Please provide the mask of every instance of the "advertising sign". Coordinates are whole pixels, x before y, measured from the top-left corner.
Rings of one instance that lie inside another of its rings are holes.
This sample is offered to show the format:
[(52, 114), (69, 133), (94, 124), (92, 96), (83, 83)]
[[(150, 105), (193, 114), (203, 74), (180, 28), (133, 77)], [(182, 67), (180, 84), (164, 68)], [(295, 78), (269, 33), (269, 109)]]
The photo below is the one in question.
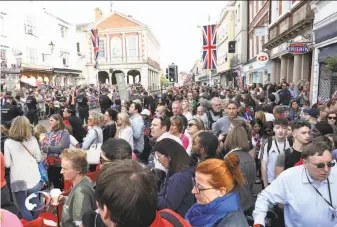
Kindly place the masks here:
[(256, 61), (261, 64), (264, 64), (268, 62), (269, 58), (268, 54), (264, 52), (260, 52), (256, 57)]
[(307, 44), (303, 43), (292, 43), (287, 47), (287, 51), (290, 53), (295, 54), (304, 54), (309, 52), (309, 48), (308, 48)]
[(127, 87), (125, 81), (125, 77), (124, 73), (115, 73), (118, 89), (121, 101), (122, 100), (127, 100), (128, 102), (129, 98), (129, 95), (127, 89)]

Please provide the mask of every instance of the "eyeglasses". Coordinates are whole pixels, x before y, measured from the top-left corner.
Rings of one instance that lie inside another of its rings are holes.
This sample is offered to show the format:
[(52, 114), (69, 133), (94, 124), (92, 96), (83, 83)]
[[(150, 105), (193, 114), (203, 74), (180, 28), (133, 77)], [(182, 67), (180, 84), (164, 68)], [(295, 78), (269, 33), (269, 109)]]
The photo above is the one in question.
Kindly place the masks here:
[(329, 168), (333, 167), (333, 165), (334, 167), (336, 163), (335, 162), (335, 161), (324, 163), (319, 163), (315, 164), (311, 162), (308, 160), (307, 160), (308, 162), (320, 169), (324, 168), (326, 166)]
[(337, 117), (328, 117), (329, 120), (333, 120), (331, 119), (336, 120), (337, 118)]
[(164, 155), (160, 157), (156, 154), (155, 153), (154, 158), (158, 161), (164, 157), (166, 156)]
[(195, 126), (197, 125), (193, 123), (189, 123), (188, 126), (189, 127)]
[(211, 190), (212, 189), (216, 189), (214, 188), (200, 188), (197, 186), (195, 178), (192, 178), (193, 189), (194, 188), (195, 188), (197, 193), (199, 194), (201, 191)]

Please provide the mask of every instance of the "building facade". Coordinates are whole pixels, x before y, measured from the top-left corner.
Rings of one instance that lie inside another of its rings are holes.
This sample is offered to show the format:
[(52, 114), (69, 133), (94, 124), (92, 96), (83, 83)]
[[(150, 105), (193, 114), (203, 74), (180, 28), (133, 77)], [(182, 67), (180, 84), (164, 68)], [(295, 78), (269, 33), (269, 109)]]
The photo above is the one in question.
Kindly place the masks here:
[(310, 6), (310, 1), (303, 1), (293, 0), (291, 1), (282, 0), (278, 1), (271, 1), (270, 6), (270, 13), (269, 39), (263, 47), (270, 50), (269, 56), (272, 61), (272, 68), (271, 81), (279, 84), (283, 78), (287, 80), (287, 82), (293, 82), (297, 83), (302, 82), (302, 86), (305, 82), (310, 82), (311, 74), (311, 67), (313, 43), (312, 36), (312, 29), (314, 14)]
[[(268, 57), (264, 57), (269, 54), (266, 53), (263, 47), (266, 42), (268, 42), (268, 33), (269, 17), (270, 1), (263, 0), (261, 1), (249, 1), (249, 32), (248, 30), (249, 44), (248, 61), (243, 67), (244, 80), (245, 84), (261, 83), (263, 84), (270, 81), (271, 71), (271, 62)], [(261, 52), (263, 52), (263, 56)]]
[(234, 55), (233, 53), (228, 53), (228, 49), (229, 41), (234, 41), (234, 2), (229, 2), (227, 6), (223, 9), (220, 15), (220, 19), (218, 20), (217, 37), (217, 73), (219, 76), (221, 86), (231, 86), (233, 83), (233, 73), (230, 66), (230, 59), (232, 59)]
[(337, 89), (337, 72), (326, 70), (326, 60), (331, 57), (336, 58), (337, 54), (337, 2), (333, 1), (313, 1), (311, 6), (314, 11), (315, 15), (314, 23), (313, 27), (315, 47), (313, 57), (313, 70), (311, 83), (312, 85), (312, 103), (316, 103), (318, 97), (325, 99), (330, 99), (332, 95)]
[(24, 14), (17, 14), (17, 9), (18, 5), (14, 2), (6, 2), (0, 3), (0, 22), (1, 26), (0, 30), (1, 36), (0, 35), (1, 69), (1, 74), (5, 81), (11, 78), (11, 84), (9, 89), (20, 88), (20, 86), (35, 86), (41, 83), (65, 86), (78, 83), (81, 73), (78, 66), (78, 57), (76, 51), (76, 47), (75, 26), (50, 13), (46, 9), (42, 9), (32, 1), (21, 2), (20, 6), (26, 9)]
[[(149, 90), (160, 90), (160, 44), (154, 35), (148, 27), (130, 16), (125, 15), (119, 12), (112, 12), (107, 15), (103, 15), (102, 11), (98, 7), (95, 11), (95, 22), (77, 26), (79, 48), (82, 56), (84, 56), (85, 62), (83, 69), (84, 74), (89, 83), (94, 84), (102, 83), (113, 84), (117, 83), (115, 74), (121, 72), (125, 74), (125, 80), (127, 84), (141, 83), (143, 87)], [(90, 30), (97, 27), (100, 40), (98, 62), (98, 70), (94, 69), (95, 61)]]
[(243, 65), (247, 62), (248, 56), (248, 1), (234, 1), (234, 25), (235, 29), (234, 30), (235, 52), (233, 56), (230, 60), (230, 66), (233, 71), (234, 85), (237, 86), (243, 86), (243, 81), (244, 77), (243, 70)]

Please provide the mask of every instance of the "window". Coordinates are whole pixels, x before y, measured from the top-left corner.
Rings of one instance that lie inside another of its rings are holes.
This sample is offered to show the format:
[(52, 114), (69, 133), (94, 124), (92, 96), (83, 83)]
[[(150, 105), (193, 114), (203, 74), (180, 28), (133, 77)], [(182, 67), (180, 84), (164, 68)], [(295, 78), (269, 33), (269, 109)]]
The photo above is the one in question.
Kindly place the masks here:
[(122, 55), (122, 43), (120, 38), (114, 37), (111, 41), (111, 54), (112, 58), (121, 57)]
[(104, 40), (100, 39), (99, 42), (99, 51), (98, 58), (104, 58), (105, 56), (105, 45)]
[(127, 39), (127, 56), (130, 57), (137, 57), (138, 54), (137, 51), (138, 48), (136, 47), (138, 46), (137, 37), (135, 36), (128, 36)]
[(77, 53), (80, 53), (80, 44), (81, 43), (77, 42)]
[(7, 59), (6, 50), (4, 49), (0, 49), (0, 56), (1, 60), (6, 60)]
[(68, 67), (69, 65), (69, 53), (65, 52), (60, 52), (61, 60), (61, 65), (65, 66), (63, 67)]
[(238, 23), (240, 20), (240, 5), (238, 5), (237, 15), (238, 13), (237, 18)]
[(60, 26), (61, 33), (61, 37), (64, 38), (67, 36), (68, 32), (68, 28), (62, 25), (58, 25)]
[(0, 35), (4, 35), (5, 34), (4, 29), (4, 20), (3, 16), (0, 15)]
[(25, 22), (24, 26), (25, 30), (25, 34), (32, 35), (34, 35), (35, 37), (36, 34), (35, 21), (33, 17), (31, 16), (25, 16)]
[(37, 49), (33, 48), (27, 47), (27, 50), (26, 59), (29, 64), (33, 64), (33, 65), (38, 63)]

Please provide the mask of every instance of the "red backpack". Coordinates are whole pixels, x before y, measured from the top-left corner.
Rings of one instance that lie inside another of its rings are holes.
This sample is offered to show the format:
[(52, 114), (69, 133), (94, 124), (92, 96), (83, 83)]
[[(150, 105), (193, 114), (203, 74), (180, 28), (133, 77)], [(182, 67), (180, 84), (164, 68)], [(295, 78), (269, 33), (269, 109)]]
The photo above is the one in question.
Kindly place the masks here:
[(192, 227), (187, 221), (178, 214), (173, 211), (169, 209), (163, 209), (158, 212), (155, 220), (151, 225), (150, 227)]

